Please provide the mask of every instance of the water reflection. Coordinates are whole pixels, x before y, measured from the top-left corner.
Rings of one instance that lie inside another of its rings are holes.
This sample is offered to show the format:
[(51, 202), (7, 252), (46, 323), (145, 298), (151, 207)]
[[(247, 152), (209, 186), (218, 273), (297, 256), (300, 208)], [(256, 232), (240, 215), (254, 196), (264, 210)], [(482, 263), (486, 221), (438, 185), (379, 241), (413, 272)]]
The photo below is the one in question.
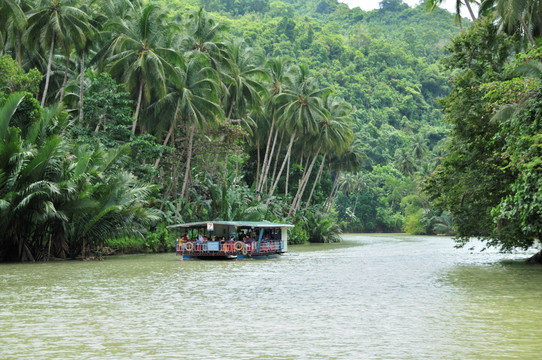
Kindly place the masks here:
[(539, 354), (541, 312), (539, 304), (542, 296), (542, 273), (540, 267), (527, 265), (519, 261), (525, 254), (503, 255), (491, 250), (454, 249), (450, 238), (395, 235), (346, 235), (345, 239), (356, 242), (363, 246), (292, 248), (292, 254), (277, 260), (253, 261), (180, 261), (171, 254), (111, 258), (101, 262), (0, 265), (0, 359), (37, 358), (133, 358), (156, 359), (202, 358), (277, 359), (308, 358), (367, 359), (456, 359), (537, 358)]

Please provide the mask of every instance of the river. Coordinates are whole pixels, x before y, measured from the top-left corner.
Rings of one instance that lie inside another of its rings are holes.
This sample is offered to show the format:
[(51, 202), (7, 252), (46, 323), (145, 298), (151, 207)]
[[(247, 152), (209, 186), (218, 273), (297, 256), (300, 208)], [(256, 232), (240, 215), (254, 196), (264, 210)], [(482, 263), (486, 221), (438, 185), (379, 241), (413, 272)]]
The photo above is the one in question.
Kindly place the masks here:
[(456, 250), (451, 238), (398, 235), (344, 235), (345, 240), (353, 242), (356, 246), (315, 246), (291, 247), (289, 256), (271, 260), (219, 261), (181, 261), (172, 254), (142, 255), (112, 257), (102, 261), (74, 261), (28, 264), (0, 264), (0, 359), (349, 359), (540, 359), (542, 354), (542, 268), (537, 265), (527, 265), (522, 261), (529, 253), (501, 254), (478, 243)]

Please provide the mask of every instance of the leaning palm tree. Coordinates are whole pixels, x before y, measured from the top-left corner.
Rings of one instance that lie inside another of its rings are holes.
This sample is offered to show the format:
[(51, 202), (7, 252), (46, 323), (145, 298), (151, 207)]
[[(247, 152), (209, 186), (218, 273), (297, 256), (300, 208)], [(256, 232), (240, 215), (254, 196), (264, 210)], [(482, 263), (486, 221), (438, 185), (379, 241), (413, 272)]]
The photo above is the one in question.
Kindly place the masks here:
[(319, 145), (313, 146), (313, 159), (309, 166), (305, 170), (300, 182), (297, 193), (292, 202), (290, 210), (290, 215), (295, 215), (296, 211), (300, 208), (302, 196), (311, 174), (315, 161), (322, 151), (323, 155), (319, 173), (323, 170), (323, 164), (328, 153), (336, 151), (340, 153), (346, 150), (352, 141), (351, 118), (350, 119), (351, 106), (342, 99), (327, 95), (325, 103), (329, 116), (321, 121), (319, 125), (320, 130), (317, 134), (309, 137), (307, 143)]
[(269, 127), (264, 157), (262, 165), (262, 170), (260, 176), (256, 180), (256, 191), (258, 194), (262, 192), (268, 176), (274, 152), (276, 148), (278, 135), (280, 131), (276, 126), (276, 107), (275, 98), (283, 91), (283, 84), (288, 81), (289, 71), (290, 65), (286, 59), (280, 58), (269, 59), (265, 66), (269, 70), (271, 86), (270, 95), (266, 101), (264, 114), (266, 115), (263, 119), (270, 120), (271, 123)]
[(330, 194), (324, 203), (324, 208), (329, 212), (339, 190), (342, 185), (344, 177), (343, 173), (354, 173), (359, 171), (362, 167), (364, 158), (366, 157), (365, 152), (365, 146), (359, 138), (354, 138), (347, 150), (340, 154), (331, 154), (329, 163), (330, 165), (330, 170), (335, 173), (335, 177)]
[(28, 17), (28, 27), (26, 31), (25, 36), (28, 42), (34, 42), (40, 45), (44, 49), (48, 49), (49, 54), (48, 57), (44, 88), (41, 101), (41, 106), (44, 107), (47, 96), (55, 47), (60, 43), (64, 53), (67, 53), (70, 43), (85, 44), (87, 37), (91, 32), (87, 14), (79, 8), (74, 6), (74, 2), (69, 0), (65, 1), (59, 0), (42, 0), (39, 7), (29, 12)]
[(352, 212), (354, 216), (361, 191), (366, 188), (368, 184), (368, 180), (365, 173), (361, 172), (354, 174), (350, 173), (345, 175), (342, 179), (341, 187), (347, 195), (355, 194), (354, 205)]
[(136, 108), (134, 114), (134, 121), (132, 125), (132, 132), (135, 133), (142, 108), (151, 102), (152, 94), (159, 98), (166, 94), (166, 80), (177, 73), (172, 64), (182, 62), (182, 57), (178, 52), (169, 47), (170, 32), (178, 30), (167, 23), (166, 13), (160, 9), (158, 5), (149, 3), (140, 7), (135, 7), (133, 15), (125, 19), (113, 19), (105, 27), (114, 34), (113, 38), (97, 53), (93, 60), (98, 62), (100, 68), (109, 71), (112, 76), (122, 80), (136, 99)]
[(301, 136), (307, 134), (317, 134), (319, 123), (328, 117), (328, 112), (324, 106), (324, 98), (332, 91), (328, 88), (320, 88), (316, 78), (309, 76), (308, 68), (304, 65), (293, 68), (293, 75), (289, 77), (288, 83), (283, 92), (275, 98), (277, 105), (278, 125), (290, 134), (290, 138), (286, 154), (283, 161), (280, 169), (269, 192), (269, 198), (271, 198), (277, 186), (285, 166), (291, 155), (292, 148), (296, 135)]
[(334, 96), (329, 96), (326, 102), (326, 106), (330, 114), (329, 120), (321, 124), (321, 130), (319, 139), (322, 143), (322, 147), (323, 155), (319, 169), (311, 191), (307, 200), (305, 208), (308, 208), (316, 186), (322, 174), (326, 158), (330, 153), (338, 156), (348, 150), (353, 140), (352, 123), (352, 109), (351, 105), (342, 99)]

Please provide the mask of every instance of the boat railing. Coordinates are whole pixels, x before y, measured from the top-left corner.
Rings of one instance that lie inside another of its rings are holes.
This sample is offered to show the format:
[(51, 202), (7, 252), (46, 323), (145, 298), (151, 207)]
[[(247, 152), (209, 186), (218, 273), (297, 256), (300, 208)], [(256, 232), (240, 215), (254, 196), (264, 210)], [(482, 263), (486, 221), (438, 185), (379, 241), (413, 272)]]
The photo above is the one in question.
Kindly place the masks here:
[(233, 254), (243, 254), (248, 255), (266, 253), (274, 253), (282, 251), (282, 242), (279, 240), (262, 240), (258, 249), (258, 242), (254, 240), (244, 242), (242, 241), (207, 241), (199, 242), (195, 240), (183, 241), (181, 239), (177, 239), (176, 244), (176, 250), (178, 254), (184, 254), (188, 255), (193, 254), (202, 255)]

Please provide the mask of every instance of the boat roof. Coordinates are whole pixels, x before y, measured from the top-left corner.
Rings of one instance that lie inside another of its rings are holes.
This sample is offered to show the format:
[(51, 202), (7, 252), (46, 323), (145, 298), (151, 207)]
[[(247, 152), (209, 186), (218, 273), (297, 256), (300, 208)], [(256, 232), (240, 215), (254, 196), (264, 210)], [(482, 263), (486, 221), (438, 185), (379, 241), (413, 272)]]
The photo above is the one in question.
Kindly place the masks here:
[(200, 222), (194, 222), (167, 226), (167, 228), (190, 228), (205, 227), (209, 224), (218, 225), (223, 225), (239, 227), (265, 228), (292, 228), (295, 226), (290, 224), (274, 223), (267, 221), (204, 221)]

